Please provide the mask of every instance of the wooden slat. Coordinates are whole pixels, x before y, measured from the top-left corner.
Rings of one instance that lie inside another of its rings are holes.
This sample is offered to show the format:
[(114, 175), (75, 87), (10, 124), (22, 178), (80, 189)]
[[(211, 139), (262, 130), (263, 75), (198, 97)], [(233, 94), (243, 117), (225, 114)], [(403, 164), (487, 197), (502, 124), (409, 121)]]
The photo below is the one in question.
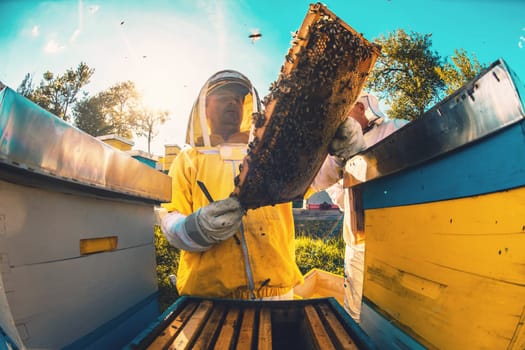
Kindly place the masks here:
[(238, 325), (238, 320), (240, 315), (239, 308), (234, 307), (229, 309), (224, 322), (221, 329), (215, 345), (214, 349), (220, 350), (225, 349), (229, 349), (232, 343), (233, 338), (235, 331), (235, 329)]
[(337, 348), (353, 350), (358, 350), (358, 347), (344, 328), (341, 323), (331, 309), (328, 304), (319, 304), (318, 307), (325, 321), (324, 323), (333, 331), (334, 337), (330, 337), (335, 342)]
[(250, 349), (252, 344), (253, 339), (253, 335), (255, 316), (255, 310), (252, 308), (246, 308), (243, 313), (243, 317), (241, 327), (239, 334), (237, 344), (235, 348), (241, 350)]
[(222, 316), (224, 315), (225, 309), (224, 305), (216, 305), (213, 310), (207, 322), (194, 345), (192, 349), (196, 350), (199, 349), (209, 349), (212, 341), (215, 335), (220, 329)]
[(161, 334), (161, 335), (157, 337), (153, 343), (148, 346), (147, 350), (156, 350), (163, 349), (171, 343), (182, 327), (188, 320), (199, 303), (189, 303), (175, 318), (166, 328)]
[(272, 339), (271, 310), (268, 308), (264, 308), (260, 311), (259, 322), (258, 348), (258, 350), (272, 350)]
[(208, 300), (203, 300), (199, 305), (192, 317), (183, 328), (172, 343), (168, 348), (169, 350), (176, 349), (187, 349), (192, 342), (195, 336), (206, 321), (207, 318), (213, 307), (213, 303)]
[(313, 305), (306, 305), (304, 310), (305, 310), (307, 329), (311, 334), (312, 344), (316, 350), (317, 349), (324, 350), (335, 349), (335, 348), (331, 341), (329, 336), (326, 331), (316, 310)]
[[(156, 350), (175, 349), (247, 349), (270, 350), (277, 345), (293, 344), (297, 341), (311, 349), (341, 349), (358, 350), (358, 347), (344, 326), (336, 310), (332, 309), (329, 304), (316, 301), (309, 303), (291, 303), (287, 306), (272, 307), (272, 303), (257, 305), (223, 303), (219, 301), (207, 300), (193, 301), (186, 304), (179, 313), (169, 325), (148, 349)], [(274, 322), (289, 328), (293, 324), (297, 327), (292, 330), (301, 339), (288, 339), (287, 333), (278, 328), (276, 333)]]

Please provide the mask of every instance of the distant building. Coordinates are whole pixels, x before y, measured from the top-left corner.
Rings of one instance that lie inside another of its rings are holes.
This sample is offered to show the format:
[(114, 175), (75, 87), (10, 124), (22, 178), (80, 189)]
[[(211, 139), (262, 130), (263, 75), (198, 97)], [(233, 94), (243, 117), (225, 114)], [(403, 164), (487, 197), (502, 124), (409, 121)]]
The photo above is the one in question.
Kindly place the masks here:
[(140, 150), (133, 150), (131, 149), (134, 144), (134, 142), (128, 139), (122, 137), (115, 134), (110, 134), (97, 137), (98, 139), (111, 146), (122, 151), (128, 153), (132, 157), (149, 166), (160, 171), (164, 170), (163, 169), (162, 164), (157, 156)]
[(97, 139), (98, 139), (113, 147), (122, 151), (130, 151), (134, 143), (133, 141), (115, 134), (110, 134), (106, 135), (98, 136)]
[(331, 209), (336, 210), (340, 208), (333, 202), (329, 196), (326, 191), (319, 191), (311, 196), (306, 200), (297, 200), (293, 201), (293, 208), (300, 209), (305, 209), (314, 210), (318, 209), (325, 210)]
[(160, 171), (162, 171), (162, 164), (163, 163), (159, 162), (159, 157), (156, 156), (152, 154), (139, 150), (131, 150), (126, 152), (132, 156), (132, 157), (149, 166)]
[(163, 147), (165, 147), (165, 154), (163, 158), (163, 165), (162, 170), (166, 173), (168, 173), (172, 163), (176, 156), (180, 153), (181, 149), (180, 145), (174, 144), (167, 144)]
[(326, 191), (319, 191), (308, 198), (305, 202), (306, 209), (318, 209), (325, 210), (334, 209), (338, 210), (340, 208), (335, 204), (333, 203)]

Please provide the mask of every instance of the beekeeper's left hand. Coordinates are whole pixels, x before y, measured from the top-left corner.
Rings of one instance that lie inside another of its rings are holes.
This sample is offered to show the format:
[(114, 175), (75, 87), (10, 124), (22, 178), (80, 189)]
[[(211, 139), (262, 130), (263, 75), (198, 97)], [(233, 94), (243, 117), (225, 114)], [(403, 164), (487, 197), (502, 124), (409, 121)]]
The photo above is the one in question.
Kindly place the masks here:
[(361, 127), (359, 123), (349, 116), (338, 128), (334, 137), (330, 143), (328, 149), (329, 154), (340, 158), (344, 161), (348, 160), (351, 157), (361, 151), (366, 147)]

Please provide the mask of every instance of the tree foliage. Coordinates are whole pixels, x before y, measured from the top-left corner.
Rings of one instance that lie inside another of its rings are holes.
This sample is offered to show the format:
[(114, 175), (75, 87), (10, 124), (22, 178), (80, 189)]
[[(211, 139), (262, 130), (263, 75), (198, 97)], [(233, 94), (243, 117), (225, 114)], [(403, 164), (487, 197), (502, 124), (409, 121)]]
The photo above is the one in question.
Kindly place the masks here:
[(130, 139), (132, 138), (132, 132), (136, 123), (136, 115), (139, 105), (140, 97), (136, 89), (135, 84), (131, 81), (127, 81), (125, 82), (117, 83), (98, 95), (103, 103), (103, 110), (107, 120), (110, 122), (114, 129), (114, 133), (122, 137)]
[(16, 91), (55, 115), (67, 121), (73, 121), (78, 128), (93, 136), (100, 136), (108, 134), (114, 134), (131, 140), (134, 132), (139, 138), (143, 136), (147, 138), (149, 153), (152, 139), (159, 133), (157, 127), (166, 122), (169, 111), (153, 111), (142, 105), (140, 95), (132, 81), (118, 82), (106, 90), (100, 92), (93, 97), (84, 92), (80, 101), (77, 96), (81, 93), (82, 87), (88, 84), (95, 71), (82, 61), (76, 69), (68, 69), (62, 76), (46, 70), (38, 87), (33, 87), (33, 77), (28, 72)]
[(33, 86), (32, 77), (30, 73), (27, 73), (19, 86), (16, 91), (20, 94), (27, 98), (31, 99), (31, 95), (34, 89)]
[(382, 99), (390, 106), (389, 117), (412, 120), (423, 114), (428, 107), (439, 101), (441, 92), (444, 87), (444, 83), (437, 73), (436, 68), (441, 66), (441, 58), (437, 53), (431, 50), (431, 34), (407, 33), (401, 28), (387, 36), (381, 36), (375, 40), (382, 48), (381, 54), (378, 58), (375, 67), (371, 73), (367, 84), (367, 88), (377, 92)]
[(114, 133), (114, 127), (110, 120), (106, 120), (105, 109), (105, 101), (103, 100), (103, 96), (97, 95), (93, 97), (85, 96), (83, 99), (77, 102), (73, 109), (74, 122), (76, 127), (95, 137)]
[(137, 125), (136, 117), (139, 110), (140, 98), (133, 82), (127, 81), (116, 84), (92, 97), (86, 97), (82, 100), (78, 102), (74, 109), (75, 125), (80, 129), (94, 136), (100, 136), (106, 134), (114, 134), (126, 138), (131, 139), (133, 131)]
[(81, 62), (76, 69), (70, 68), (62, 75), (56, 75), (50, 71), (46, 71), (38, 87), (34, 88), (31, 75), (27, 74), (21, 84), (17, 89), (17, 91), (37, 104), (55, 115), (67, 121), (71, 119), (69, 113), (71, 107), (77, 100), (77, 96), (83, 87), (89, 83), (91, 78), (94, 73), (94, 69), (89, 67), (86, 63)]
[(151, 142), (159, 132), (158, 127), (166, 122), (169, 111), (155, 111), (146, 107), (141, 103), (140, 96), (135, 87), (134, 83), (130, 81), (120, 83), (116, 84), (92, 97), (87, 97), (77, 103), (74, 109), (75, 125), (82, 130), (94, 136), (100, 136), (106, 134), (114, 134), (126, 138), (131, 138), (133, 133), (139, 137), (146, 137), (148, 144), (148, 154), (150, 151)]
[(471, 58), (464, 49), (456, 49), (453, 56), (451, 56), (452, 63), (447, 62), (441, 67), (436, 68), (437, 73), (444, 82), (446, 87), (444, 92), (448, 95), (452, 93), (463, 86), (465, 83), (474, 78), (487, 66), (479, 62), (473, 53)]
[(382, 51), (370, 76), (366, 88), (375, 92), (391, 107), (388, 113), (389, 117), (413, 120), (422, 114), (445, 96), (462, 87), (465, 83), (479, 75), (486, 66), (479, 63), (474, 54), (470, 58), (464, 49), (456, 49), (455, 54), (451, 57), (452, 63), (447, 62), (436, 52), (431, 49), (432, 43), (430, 34), (423, 35), (415, 32), (408, 34), (401, 28), (392, 33), (374, 40), (382, 47)]

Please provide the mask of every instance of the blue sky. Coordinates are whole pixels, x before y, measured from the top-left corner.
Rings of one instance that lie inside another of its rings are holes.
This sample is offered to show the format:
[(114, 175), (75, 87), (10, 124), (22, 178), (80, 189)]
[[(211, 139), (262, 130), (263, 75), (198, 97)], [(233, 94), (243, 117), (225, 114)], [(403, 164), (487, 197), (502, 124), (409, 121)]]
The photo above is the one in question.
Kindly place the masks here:
[[(189, 111), (200, 87), (209, 76), (219, 70), (229, 68), (238, 70), (250, 77), (262, 96), (267, 94), (270, 83), (276, 79), (291, 41), (291, 33), (300, 27), (311, 1), (246, 0), (242, 1), (169, 0), (67, 0), (44, 1), (18, 0), (0, 0), (1, 25), (0, 30), (0, 81), (16, 90), (26, 73), (32, 73), (37, 84), (46, 70), (61, 74), (68, 68), (75, 68), (82, 60), (95, 69), (95, 73), (86, 89), (91, 95), (125, 79), (134, 81), (149, 107), (170, 110), (170, 118), (152, 144), (152, 152), (162, 154), (164, 144), (182, 144)], [(322, 2), (333, 12), (357, 31), (370, 40), (400, 28), (425, 34), (432, 33), (433, 49), (445, 58), (454, 54), (454, 49), (463, 48), (470, 54), (474, 53), (480, 62), (490, 64), (501, 56), (525, 83), (525, 0), (334, 0)], [(252, 43), (248, 36), (254, 30), (261, 31), (262, 39)], [(145, 140), (136, 138), (134, 148), (146, 150)]]

